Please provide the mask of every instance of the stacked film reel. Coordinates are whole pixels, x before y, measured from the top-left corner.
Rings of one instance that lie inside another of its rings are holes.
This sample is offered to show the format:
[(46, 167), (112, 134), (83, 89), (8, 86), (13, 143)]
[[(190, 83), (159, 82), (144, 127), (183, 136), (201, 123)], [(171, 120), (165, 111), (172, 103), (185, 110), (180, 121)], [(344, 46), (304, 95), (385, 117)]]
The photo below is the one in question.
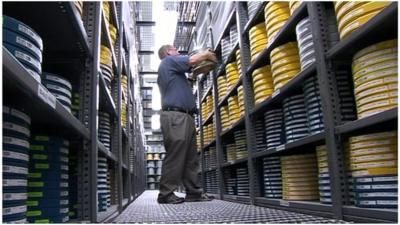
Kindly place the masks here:
[(311, 76), (304, 81), (303, 85), (303, 89), (305, 105), (307, 112), (307, 116), (308, 130), (310, 134), (315, 134), (324, 131), (323, 117), (322, 110), (322, 106), (318, 83), (317, 78), (316, 76)]
[(215, 123), (211, 123), (203, 127), (204, 135), (204, 144), (206, 145), (210, 143), (211, 141), (215, 140), (216, 135), (214, 127), (215, 127), (214, 124)]
[(72, 94), (72, 100), (71, 111), (74, 116), (79, 119), (79, 115), (80, 105), (81, 96), (80, 96), (79, 92), (77, 92), (73, 91)]
[(256, 105), (262, 102), (272, 94), (274, 90), (274, 87), (272, 79), (271, 68), (268, 64), (267, 66), (261, 67), (253, 71), (252, 75), (254, 95), (255, 103)]
[(328, 45), (330, 49), (340, 41), (340, 37), (337, 24), (335, 12), (331, 10), (327, 10), (326, 12), (328, 36)]
[(297, 9), (298, 9), (301, 3), (300, 1), (289, 1), (289, 5), (290, 13), (292, 16), (296, 10)]
[(263, 22), (252, 27), (249, 32), (250, 45), (251, 57), (251, 62), (253, 62), (264, 48), (266, 47), (268, 40), (267, 32), (265, 27), (265, 23)]
[(238, 70), (239, 77), (241, 77), (241, 60), (240, 49), (237, 49), (235, 53), (236, 57), (236, 62)]
[(228, 106), (222, 106), (220, 110), (221, 112), (221, 121), (222, 129), (223, 131), (227, 129), (231, 126), (231, 120), (229, 114)]
[(311, 22), (309, 18), (307, 17), (299, 22), (296, 26), (296, 34), (298, 45), (300, 57), (301, 69), (303, 70), (310, 65), (316, 61), (315, 55), (315, 51), (314, 47)]
[(280, 158), (279, 156), (269, 156), (271, 157), (267, 157), (263, 158), (264, 188), (264, 197), (269, 198), (273, 198), (282, 199), (282, 172)]
[(260, 119), (256, 121), (255, 126), (256, 144), (258, 146), (256, 147), (256, 151), (262, 151), (266, 150), (267, 147), (266, 142), (265, 131), (264, 120), (262, 119)]
[(344, 146), (344, 152), (345, 162), (344, 162), (347, 169), (347, 184), (349, 196), (349, 202), (354, 205), (355, 203), (355, 196), (354, 189), (353, 176), (352, 172), (349, 168), (351, 167), (350, 156), (350, 145), (348, 141), (348, 140), (343, 144)]
[(155, 190), (156, 188), (155, 184), (154, 183), (150, 183), (152, 184), (149, 184), (149, 189), (151, 190)]
[(230, 42), (230, 38), (231, 37), (227, 36), (221, 39), (221, 53), (223, 61), (224, 62), (226, 61), (228, 57), (232, 50), (232, 46)]
[(204, 158), (205, 168), (208, 169), (210, 168), (210, 160), (211, 162), (210, 156), (211, 158), (210, 153), (210, 151), (204, 151)]
[(227, 65), (225, 69), (226, 71), (227, 89), (230, 90), (234, 87), (234, 86), (239, 80), (239, 72), (236, 61), (228, 64)]
[(280, 30), (284, 25), (289, 18), (290, 16), (290, 11), (288, 2), (268, 2), (265, 8), (264, 9), (265, 21), (268, 38), (268, 43), (271, 43), (275, 38), (275, 37)]
[(106, 84), (106, 87), (109, 89), (107, 90), (110, 94), (111, 92), (111, 85), (112, 81), (114, 78), (113, 69), (112, 71), (113, 66), (112, 57), (112, 53), (110, 48), (104, 45), (101, 45), (100, 50), (100, 69)]
[(236, 148), (235, 144), (227, 144), (226, 146), (227, 158), (227, 162), (233, 162), (237, 159), (236, 154)]
[(352, 121), (357, 119), (355, 103), (353, 90), (353, 86), (352, 81), (351, 72), (347, 70), (337, 70), (339, 71), (335, 71), (336, 79), (336, 89), (337, 87), (340, 103), (340, 110), (342, 119), (342, 122), (347, 122)]
[(155, 182), (155, 178), (153, 177), (148, 177), (147, 182), (151, 183), (150, 182), (152, 183)]
[(237, 168), (236, 170), (237, 180), (236, 178), (237, 186), (237, 195), (240, 196), (248, 196), (249, 194), (249, 176), (248, 172), (247, 167), (243, 167), (241, 168)]
[(265, 112), (264, 115), (265, 128), (266, 146), (268, 150), (276, 148), (276, 147), (285, 143), (284, 122), (283, 117), (283, 113), (282, 109), (273, 109), (275, 110), (270, 110)]
[(112, 46), (114, 46), (117, 39), (117, 29), (110, 21), (111, 11), (111, 7), (110, 2), (103, 2), (103, 8), (104, 16), (106, 17), (106, 21), (105, 21), (107, 26), (110, 33), (111, 42)]
[(316, 164), (317, 164), (315, 153), (310, 154), (283, 156), (281, 158), (282, 177), (283, 189), (283, 199), (296, 201), (297, 200), (304, 201), (317, 200), (319, 199), (318, 186), (318, 172)]
[(69, 186), (69, 218), (70, 220), (79, 218), (78, 217), (78, 210), (79, 206), (78, 201), (78, 172), (79, 174), (78, 165), (78, 157), (75, 153), (74, 155), (70, 154), (69, 155), (69, 174), (68, 181), (70, 185)]
[(128, 111), (127, 104), (125, 101), (122, 101), (121, 104), (121, 119), (122, 127), (127, 128), (128, 124), (127, 109)]
[(210, 160), (210, 165), (208, 165), (212, 168), (216, 168), (217, 167), (216, 156), (216, 148), (217, 147), (213, 146), (209, 148)]
[(216, 131), (215, 127), (216, 127), (213, 121), (209, 126), (209, 129), (211, 134), (211, 138), (210, 142), (215, 140), (216, 138)]
[(70, 82), (61, 76), (55, 74), (47, 73), (43, 72), (43, 78), (42, 82), (46, 87), (66, 109), (70, 112), (71, 112), (72, 100), (72, 86)]
[(201, 138), (198, 132), (196, 135), (196, 141), (197, 151), (200, 151), (201, 149), (200, 150), (201, 146)]
[(287, 143), (292, 142), (305, 137), (308, 136), (308, 129), (307, 112), (305, 107), (304, 96), (303, 94), (299, 94), (287, 98), (283, 100), (283, 107), (284, 117), (286, 141)]
[(357, 114), (359, 119), (390, 109), (397, 107), (398, 87), (398, 69), (397, 46), (397, 39), (380, 42), (363, 49), (356, 53), (353, 58), (352, 66), (352, 70), (354, 85), (354, 92), (357, 109)]
[(3, 46), (20, 62), (33, 78), (39, 82), (41, 81), (42, 66), (41, 65), (42, 61), (42, 57), (43, 43), (41, 38), (33, 29), (21, 22), (13, 18), (3, 15)]
[(227, 85), (227, 81), (225, 76), (222, 75), (217, 78), (218, 92), (218, 97), (220, 100), (224, 98), (227, 94), (227, 89), (228, 89)]
[(98, 179), (97, 183), (98, 201), (98, 211), (101, 212), (107, 211), (107, 209), (110, 205), (110, 188), (108, 182), (109, 177), (108, 176), (108, 166), (107, 159), (104, 157), (100, 157), (99, 155), (98, 160), (98, 168), (97, 175)]
[(105, 1), (102, 2), (103, 11), (105, 18), (106, 21), (105, 21), (107, 25), (107, 27), (109, 26), (110, 18), (110, 6), (109, 2)]
[[(226, 179), (226, 184), (227, 194), (230, 195), (237, 195), (237, 179), (233, 177), (231, 177)], [(225, 177), (229, 177), (230, 172), (226, 170), (225, 173), (226, 173)]]
[(204, 127), (203, 125), (204, 140), (204, 145), (206, 145), (210, 142), (211, 138), (211, 132), (209, 128), (209, 125), (205, 125)]
[(61, 137), (51, 136), (37, 135), (32, 138), (29, 152), (30, 160), (29, 164), (28, 187), (28, 197), (27, 205), (28, 207), (27, 216), (29, 223), (63, 223), (69, 221), (69, 157), (69, 142)]
[(388, 132), (373, 133), (371, 134), (354, 136), (349, 138), (350, 145), (349, 156), (349, 168), (352, 174), (353, 180), (355, 206), (367, 208), (397, 208), (397, 195), (398, 189), (397, 185), (398, 161), (397, 157), (398, 153), (397, 137), (397, 131), (390, 131)]
[(228, 98), (228, 103), (229, 115), (231, 122), (231, 124), (233, 124), (240, 119), (240, 112), (238, 100), (238, 96), (232, 96)]
[(123, 95), (125, 95), (125, 99), (127, 103), (128, 95), (128, 78), (125, 74), (121, 74), (121, 84)]
[(279, 46), (273, 49), (270, 54), (271, 64), (272, 78), (273, 76), (274, 91), (280, 88), (283, 86), (299, 73), (301, 69), (300, 62), (299, 51), (298, 46), (296, 42), (289, 42)]
[(83, 13), (83, 7), (84, 5), (82, 0), (78, 1), (74, 1), (74, 5), (78, 11), (82, 19)]
[(236, 130), (238, 131), (234, 131), (235, 148), (236, 152), (236, 158), (239, 159), (245, 158), (248, 156), (247, 147), (246, 134), (245, 130)]
[(155, 160), (160, 160), (160, 154), (158, 153), (154, 153), (153, 158)]
[(238, 26), (234, 25), (230, 27), (230, 33), (229, 31), (230, 38), (231, 48), (232, 50), (235, 46), (235, 45), (238, 41), (238, 32), (237, 27)]
[(342, 1), (344, 2), (334, 2), (334, 3), (340, 36), (341, 39), (345, 38), (353, 32), (362, 26), (384, 9), (386, 7), (392, 3), (388, 1), (378, 2), (370, 2), (366, 1), (360, 2), (348, 2)]
[(2, 218), (4, 223), (26, 223), (27, 219), (26, 215), (27, 209), (26, 201), (27, 199), (28, 173), (29, 157), (28, 153), (30, 146), (29, 139), (31, 135), (30, 130), (31, 118), (23, 112), (3, 105), (3, 149), (2, 151), (3, 157), (3, 214)]
[(245, 113), (244, 98), (243, 86), (241, 85), (240, 85), (237, 90), (238, 92), (238, 101), (240, 112), (240, 117), (244, 116)]
[(103, 144), (105, 148), (109, 151), (111, 150), (111, 125), (110, 114), (109, 114), (105, 112), (100, 112), (99, 110), (99, 124), (98, 135), (99, 141)]
[(112, 46), (115, 46), (116, 41), (117, 37), (117, 28), (111, 23), (109, 23), (109, 29), (111, 40)]
[(203, 101), (201, 105), (202, 107), (201, 114), (204, 121), (206, 119), (209, 111), (208, 106), (206, 101), (204, 101), (204, 103)]
[(211, 115), (210, 114), (214, 111), (214, 98), (212, 94), (208, 95), (206, 98), (206, 102), (208, 110), (207, 117)]
[(262, 6), (261, 5), (264, 3), (261, 1), (250, 1), (248, 2), (247, 3), (247, 7), (248, 17), (250, 21), (253, 18), (257, 12), (258, 8)]
[(207, 174), (205, 175), (206, 179), (206, 188), (207, 192), (212, 193), (217, 193), (218, 191), (218, 181), (216, 171), (210, 171), (205, 173)]
[(121, 83), (122, 93), (123, 99), (121, 103), (121, 119), (122, 127), (123, 127), (127, 128), (128, 126), (128, 105), (128, 78), (127, 76), (122, 74), (121, 77)]
[(147, 168), (152, 168), (156, 167), (155, 161), (147, 161)]
[(330, 179), (328, 163), (327, 150), (325, 145), (321, 146), (317, 146), (316, 149), (317, 158), (318, 166), (318, 173), (319, 193), (319, 198), (321, 203), (326, 204), (332, 204), (331, 191), (330, 183)]
[(148, 167), (147, 170), (147, 175), (155, 175), (155, 169), (157, 168), (153, 167)]

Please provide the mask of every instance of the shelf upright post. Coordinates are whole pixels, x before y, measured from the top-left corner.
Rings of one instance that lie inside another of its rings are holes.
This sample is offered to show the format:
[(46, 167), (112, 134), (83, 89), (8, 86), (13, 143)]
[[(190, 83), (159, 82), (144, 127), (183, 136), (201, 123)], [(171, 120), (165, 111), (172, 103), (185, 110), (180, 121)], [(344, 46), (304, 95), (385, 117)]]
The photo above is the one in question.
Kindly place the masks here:
[(99, 64), (101, 29), (101, 10), (99, 2), (86, 2), (85, 7), (84, 16), (86, 21), (85, 26), (87, 32), (90, 51), (92, 54), (92, 58), (88, 57), (85, 63), (85, 69), (84, 80), (80, 82), (84, 85), (83, 92), (83, 113), (82, 120), (84, 124), (90, 131), (90, 141), (84, 140), (83, 155), (80, 159), (82, 163), (80, 163), (83, 181), (83, 190), (81, 190), (81, 220), (88, 220), (92, 222), (97, 222), (97, 171), (98, 148), (97, 141), (97, 132), (98, 128), (97, 123), (98, 119), (99, 97), (98, 87), (99, 83)]
[(345, 196), (343, 194), (347, 193), (345, 165), (343, 151), (340, 138), (335, 132), (335, 127), (340, 124), (341, 117), (340, 108), (340, 101), (337, 89), (334, 70), (331, 63), (329, 63), (325, 57), (328, 51), (328, 39), (326, 12), (326, 3), (309, 2), (307, 4), (307, 8), (311, 23), (313, 40), (314, 44), (317, 69), (317, 75), (322, 104), (323, 118), (325, 130), (325, 138), (326, 142), (331, 189), (333, 207), (332, 208), (334, 217), (337, 219), (342, 219), (343, 217), (342, 207)]
[(244, 29), (248, 19), (246, 15), (247, 11), (243, 2), (236, 2), (236, 18), (238, 30), (239, 40), (239, 44), (241, 60), (241, 71), (240, 71), (244, 93), (245, 118), (246, 140), (248, 156), (248, 168), (249, 180), (250, 202), (252, 204), (254, 204), (256, 192), (256, 181), (257, 183), (256, 175), (255, 166), (253, 162), (253, 151), (256, 147), (255, 134), (254, 123), (251, 117), (250, 113), (254, 107), (251, 75), (249, 76), (246, 75), (246, 71), (250, 64), (250, 48), (248, 38), (246, 34), (244, 34)]
[[(133, 123), (133, 111), (132, 109), (134, 100), (131, 95), (130, 93), (133, 93), (133, 89), (131, 87), (131, 80), (129, 64), (129, 54), (124, 53), (126, 54), (121, 57), (125, 57), (125, 65), (127, 80), (127, 89), (128, 97), (127, 95), (128, 100), (127, 109), (128, 109), (127, 116), (127, 122), (128, 120), (127, 129), (128, 138), (127, 156), (126, 156), (128, 160), (128, 173), (129, 179), (128, 177), (129, 201), (133, 200), (133, 196), (135, 192), (132, 182), (134, 179), (131, 169), (132, 165), (134, 165), (132, 160), (131, 157), (131, 150), (132, 152), (131, 146), (133, 146), (134, 145), (133, 140), (134, 133), (133, 124), (131, 125), (131, 119)], [(124, 39), (126, 35), (124, 25), (122, 21), (122, 12), (121, 14), (120, 27), (123, 27), (123, 37)], [(129, 46), (125, 46), (127, 47), (127, 51), (129, 52)], [(121, 4), (121, 9), (123, 3), (119, 3)]]
[(132, 113), (130, 116), (132, 120), (132, 137), (130, 138), (132, 143), (132, 149), (130, 149), (132, 156), (132, 161), (133, 165), (132, 172), (133, 181), (132, 188), (132, 192), (134, 196), (134, 200), (135, 199), (137, 194), (137, 190), (136, 186), (137, 180), (134, 175), (138, 172), (137, 168), (137, 164), (135, 161), (136, 157), (135, 155), (136, 143), (137, 145), (136, 136), (136, 127), (135, 112), (136, 114), (135, 108), (136, 110), (135, 91), (134, 86), (132, 80), (132, 72), (130, 66), (129, 53), (128, 56), (128, 60), (126, 61), (128, 80), (128, 85), (131, 90), (132, 96), (129, 97), (133, 98), (133, 103), (131, 107), (130, 108)]
[(199, 79), (197, 79), (196, 84), (198, 88), (197, 92), (197, 100), (199, 104), (199, 110), (198, 108), (199, 115), (198, 113), (199, 119), (200, 144), (199, 142), (200, 152), (201, 172), (201, 177), (202, 185), (203, 189), (206, 189), (205, 170), (204, 153), (203, 149), (204, 145), (204, 134), (202, 118), (202, 113), (201, 101), (202, 97), (200, 93), (201, 93), (200, 83)]
[[(216, 69), (210, 72), (209, 76), (212, 76), (212, 90), (214, 105), (214, 120), (216, 132), (216, 139), (215, 143), (216, 147), (216, 154), (217, 166), (216, 171), (218, 174), (218, 183), (219, 189), (220, 199), (223, 199), (224, 192), (225, 188), (224, 177), (222, 169), (223, 159), (224, 159), (223, 154), (223, 150), (221, 137), (220, 135), (222, 131), (221, 123), (221, 119), (218, 105), (218, 101), (219, 101), (218, 97), (217, 72), (218, 67)], [(212, 29), (210, 26), (209, 31), (209, 41), (211, 44), (212, 49), (215, 49), (215, 45), (213, 42), (213, 36)]]
[[(117, 152), (118, 162), (117, 167), (118, 197), (118, 210), (121, 214), (123, 208), (122, 201), (124, 192), (123, 171), (122, 164), (123, 166), (123, 152), (122, 145), (123, 147), (122, 129), (123, 129), (121, 124), (122, 120), (121, 121), (122, 109), (122, 88), (121, 84), (122, 74), (122, 37), (123, 27), (119, 26), (117, 30), (118, 36), (114, 47), (114, 51), (116, 55), (117, 59), (117, 72), (116, 76), (117, 80), (116, 84), (117, 86), (117, 96), (114, 97), (117, 99), (116, 105), (117, 109), (117, 134), (116, 132), (117, 138)], [(120, 18), (118, 22), (121, 25), (122, 19), (121, 15), (121, 11), (118, 12)]]

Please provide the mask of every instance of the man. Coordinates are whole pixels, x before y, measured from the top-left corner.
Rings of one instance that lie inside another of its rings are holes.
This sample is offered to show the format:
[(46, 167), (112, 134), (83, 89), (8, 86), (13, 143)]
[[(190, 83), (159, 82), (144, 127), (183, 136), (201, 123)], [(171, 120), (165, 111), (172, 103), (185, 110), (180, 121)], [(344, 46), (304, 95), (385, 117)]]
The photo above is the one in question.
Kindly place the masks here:
[[(190, 72), (192, 66), (196, 65), (206, 60), (217, 62), (215, 54), (209, 51), (197, 54), (190, 57), (185, 55), (180, 55), (175, 47), (169, 45), (165, 45), (160, 48), (158, 53), (161, 60), (158, 70), (158, 77), (157, 81), (161, 94), (162, 111), (160, 117), (166, 155), (163, 163), (161, 180), (160, 181), (160, 191), (157, 201), (161, 204), (178, 204), (185, 201), (189, 202), (200, 201), (210, 201), (212, 198), (203, 193), (198, 176), (199, 165), (198, 156), (196, 149), (196, 133), (194, 115), (196, 108), (195, 100), (190, 85), (184, 73)], [(186, 191), (186, 195), (185, 199), (177, 197), (174, 192), (182, 182)]]

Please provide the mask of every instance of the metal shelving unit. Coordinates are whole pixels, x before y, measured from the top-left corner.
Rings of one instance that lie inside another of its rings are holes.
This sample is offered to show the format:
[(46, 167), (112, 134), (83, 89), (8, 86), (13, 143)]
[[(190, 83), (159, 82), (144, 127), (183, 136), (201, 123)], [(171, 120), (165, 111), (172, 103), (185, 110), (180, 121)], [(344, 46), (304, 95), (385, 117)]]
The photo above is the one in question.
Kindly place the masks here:
[[(344, 140), (347, 136), (397, 129), (398, 109), (392, 109), (366, 118), (344, 123), (339, 119), (341, 118), (337, 103), (339, 98), (337, 93), (334, 73), (336, 63), (351, 65), (351, 56), (359, 50), (377, 42), (397, 37), (397, 3), (392, 3), (360, 28), (331, 48), (326, 46), (324, 36), (327, 10), (334, 10), (331, 2), (303, 2), (277, 34), (275, 38), (258, 56), (253, 63), (250, 63), (250, 48), (247, 34), (251, 27), (263, 21), (265, 2), (261, 5), (253, 18), (249, 21), (246, 15), (247, 11), (245, 2), (235, 2), (235, 6), (225, 23), (223, 31), (219, 34), (211, 34), (219, 37), (214, 49), (216, 53), (220, 53), (222, 37), (229, 33), (229, 27), (234, 24), (238, 26), (239, 41), (235, 48), (240, 48), (241, 52), (242, 69), (240, 81), (222, 99), (218, 99), (216, 78), (224, 73), (225, 65), (234, 59), (235, 49), (231, 52), (226, 62), (222, 62), (220, 66), (209, 74), (213, 79), (213, 94), (215, 102), (213, 120), (216, 126), (216, 139), (209, 143), (204, 143), (203, 127), (211, 118), (202, 118), (200, 112), (200, 153), (202, 161), (202, 184), (206, 187), (206, 177), (209, 172), (216, 171), (218, 175), (218, 193), (210, 193), (219, 199), (293, 211), (303, 213), (358, 222), (397, 222), (397, 210), (360, 208), (346, 204), (347, 200), (347, 192), (344, 160), (342, 155)], [(271, 199), (260, 196), (257, 178), (261, 173), (256, 163), (265, 156), (274, 155), (280, 156), (295, 153), (303, 153), (310, 152), (316, 146), (325, 143), (328, 149), (328, 162), (333, 203), (327, 204), (309, 201), (287, 201), (280, 199)], [(322, 108), (325, 128), (324, 132), (310, 135), (299, 140), (281, 145), (272, 150), (255, 152), (255, 119), (262, 117), (265, 111), (280, 105), (283, 99), (299, 91), (304, 80), (315, 73), (317, 77), (322, 101)], [(287, 42), (296, 40), (295, 28), (298, 22), (308, 16), (311, 21), (316, 58), (316, 62), (300, 72), (297, 76), (258, 105), (253, 105), (253, 91), (251, 85), (251, 75), (254, 70), (269, 63), (269, 54), (276, 47)], [(228, 97), (236, 93), (239, 85), (243, 85), (245, 100), (245, 115), (224, 132), (221, 128), (220, 107), (226, 104)], [(247, 166), (249, 175), (249, 196), (226, 195), (223, 170), (229, 168), (236, 168), (240, 166)], [(230, 138), (233, 131), (242, 127), (246, 130), (246, 136), (248, 157), (224, 163), (222, 143)], [(216, 146), (217, 167), (205, 168), (204, 152), (209, 150), (212, 146)], [(197, 83), (197, 93), (202, 93), (201, 89), (205, 74)], [(197, 101), (201, 103), (206, 98), (197, 96)], [(209, 89), (205, 95), (209, 95)]]
[[(159, 180), (157, 180), (157, 177), (161, 177), (161, 173), (162, 165), (160, 166), (158, 166), (158, 162), (162, 162), (164, 157), (165, 157), (166, 152), (165, 151), (159, 152), (152, 151), (148, 151), (145, 155), (146, 155), (147, 166), (145, 167), (147, 168), (146, 177), (147, 186), (145, 187), (149, 190), (155, 190), (159, 189)], [(151, 174), (148, 172), (149, 168), (151, 168), (154, 170), (153, 173), (154, 174)], [(154, 154), (158, 154), (159, 158), (160, 159), (154, 159)], [(153, 164), (155, 166), (149, 167), (149, 162)], [(150, 178), (154, 179), (154, 181), (149, 181), (149, 177)], [(149, 159), (149, 155), (151, 155), (153, 159)], [(159, 169), (160, 173), (156, 173), (155, 171), (158, 171)], [(154, 184), (154, 187), (150, 187), (153, 186)]]
[[(37, 31), (43, 40), (45, 46), (43, 64), (44, 71), (60, 71), (70, 80), (73, 85), (78, 87), (81, 98), (81, 104), (77, 118), (67, 111), (55, 97), (41, 84), (35, 80), (10, 52), (3, 47), (4, 105), (17, 106), (25, 110), (32, 118), (32, 126), (35, 131), (58, 135), (78, 143), (80, 147), (76, 152), (78, 159), (78, 197), (78, 218), (73, 221), (92, 222), (103, 222), (118, 214), (131, 202), (145, 190), (144, 175), (144, 158), (139, 156), (143, 156), (144, 149), (141, 134), (140, 124), (136, 121), (137, 107), (137, 100), (135, 96), (133, 79), (137, 79), (138, 73), (134, 67), (130, 68), (129, 52), (136, 52), (134, 43), (128, 41), (129, 24), (125, 24), (123, 18), (128, 11), (129, 3), (117, 2), (110, 2), (111, 22), (116, 26), (118, 35), (116, 45), (112, 47), (111, 36), (105, 22), (105, 16), (103, 12), (101, 2), (84, 2), (83, 18), (72, 2), (9, 2), (2, 5), (4, 14), (22, 21)], [(116, 191), (114, 197), (114, 204), (104, 212), (97, 212), (97, 159), (99, 155), (104, 156), (108, 159), (109, 166), (114, 172), (115, 179), (112, 185)], [(107, 92), (105, 81), (99, 69), (100, 44), (103, 40), (112, 51), (113, 69), (116, 81), (113, 87), (117, 90), (115, 94)], [(99, 108), (110, 113), (115, 122), (115, 127), (112, 131), (112, 143), (110, 151), (98, 140), (98, 112)], [(122, 92), (121, 81), (121, 73), (128, 76), (127, 105), (128, 124), (126, 128), (122, 128), (121, 119)]]

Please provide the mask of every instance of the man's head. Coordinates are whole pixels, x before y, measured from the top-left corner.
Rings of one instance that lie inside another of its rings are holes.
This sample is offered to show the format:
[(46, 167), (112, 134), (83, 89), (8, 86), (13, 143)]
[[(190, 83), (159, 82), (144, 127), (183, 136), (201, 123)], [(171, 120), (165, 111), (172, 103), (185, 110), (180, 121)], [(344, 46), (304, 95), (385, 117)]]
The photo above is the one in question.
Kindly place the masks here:
[(161, 46), (158, 52), (159, 57), (161, 60), (167, 56), (170, 55), (179, 55), (179, 53), (175, 47), (171, 45), (164, 45), (162, 46)]

